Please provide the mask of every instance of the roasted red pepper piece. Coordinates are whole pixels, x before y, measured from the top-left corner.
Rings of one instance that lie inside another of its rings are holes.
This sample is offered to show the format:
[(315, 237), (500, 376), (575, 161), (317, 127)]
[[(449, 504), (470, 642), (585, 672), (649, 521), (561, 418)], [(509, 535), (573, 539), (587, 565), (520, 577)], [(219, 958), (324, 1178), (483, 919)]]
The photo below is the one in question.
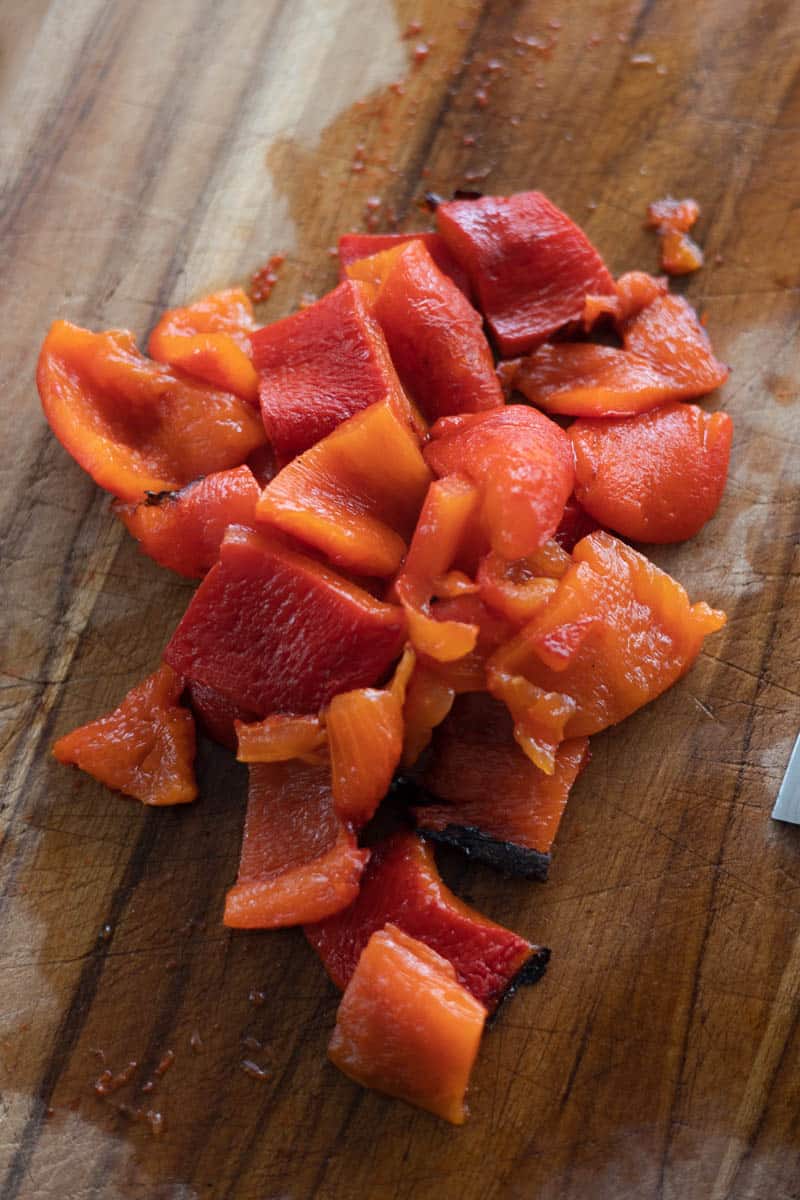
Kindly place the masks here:
[(725, 615), (702, 602), (691, 605), (683, 588), (640, 554), (606, 532), (593, 533), (578, 543), (573, 552), (573, 562), (547, 606), (513, 639), (494, 654), (489, 666), (511, 675), (522, 675), (548, 693), (561, 693), (575, 701), (577, 708), (564, 729), (566, 737), (589, 735), (619, 721), (666, 690), (689, 669), (701, 649), (704, 637), (725, 625)]
[(332, 1062), (355, 1082), (409, 1102), (458, 1126), (466, 1119), (465, 1096), (487, 1014), (485, 1009), (458, 981), (451, 963), (424, 944), (394, 926), (390, 925), (373, 934), (363, 952), (338, 1009), (337, 1022), (327, 1051)]
[(439, 661), (451, 661), (469, 653), (476, 644), (477, 630), (474, 626), (460, 622), (437, 620), (430, 603), (439, 582), (452, 567), (464, 545), (478, 509), (479, 495), (477, 489), (458, 475), (433, 482), (429, 487), (402, 571), (394, 586), (395, 593), (405, 609), (410, 639), (415, 649)]
[(296, 760), (280, 763), (254, 764), (249, 767), (248, 805), (237, 882), (226, 895), (224, 922), (230, 928), (278, 928), (322, 919), (349, 905), (357, 895), (361, 875), (370, 851), (357, 849), (355, 839), (339, 819), (334, 808), (327, 763), (313, 764)]
[(257, 720), (256, 714), (237, 705), (213, 688), (198, 681), (187, 680), (185, 690), (188, 703), (200, 728), (207, 736), (221, 745), (235, 752), (237, 748), (236, 722), (250, 723)]
[(260, 488), (247, 465), (212, 474), (194, 482), (175, 492), (169, 491), (149, 495), (143, 503), (127, 504), (117, 501), (112, 507), (145, 553), (161, 565), (189, 578), (201, 578), (217, 560), (220, 545), (228, 525), (253, 525)]
[(566, 501), (573, 490), (574, 470), (569, 440), (563, 430), (553, 421), (525, 405), (510, 405), (495, 411), (441, 419), (432, 429), (430, 442), (423, 452), (429, 465), (439, 477), (460, 473), (475, 482), (481, 493), (481, 518), (494, 550), (504, 558), (517, 559), (531, 553), (552, 537), (560, 522)]
[(548, 776), (534, 766), (517, 747), (512, 734), (512, 719), (500, 703), (485, 695), (460, 696), (452, 712), (435, 733), (432, 753), (420, 778), (421, 786), (438, 801), (414, 809), (418, 827), (428, 838), (465, 848), (478, 859), (531, 878), (546, 879), (551, 851), (572, 784), (588, 757), (588, 739), (578, 738), (563, 742), (557, 751), (554, 772)]
[(716, 512), (725, 486), (733, 429), (731, 418), (723, 412), (709, 413), (692, 404), (672, 403), (654, 411), (627, 418), (602, 420), (578, 420), (569, 428), (576, 464), (576, 496), (587, 511), (605, 526), (627, 538), (652, 543), (677, 542), (693, 536)]
[(477, 575), (480, 599), (492, 610), (516, 626), (526, 623), (546, 604), (556, 587), (556, 580), (566, 572), (570, 562), (569, 556), (554, 539), (532, 554), (517, 560), (504, 559), (492, 551), (482, 558)]
[(687, 234), (698, 218), (700, 210), (696, 201), (690, 198), (678, 201), (670, 197), (649, 204), (647, 211), (646, 227), (655, 229), (659, 236), (661, 269), (672, 275), (683, 275), (699, 269), (705, 263), (701, 248)]
[[(557, 343), (541, 346), (534, 354), (519, 363), (513, 375), (513, 386), (545, 411), (575, 416), (598, 417), (635, 415), (675, 400), (689, 400), (706, 394), (725, 382), (729, 370), (714, 357), (709, 340), (689, 303), (682, 297), (658, 293), (646, 306), (617, 322), (624, 349), (590, 343)], [(627, 311), (624, 304), (619, 305), (620, 313)]]
[(484, 334), (480, 316), (451, 280), (440, 271), (421, 241), (412, 241), (392, 252), (392, 261), (373, 302), (373, 312), (385, 335), (393, 362), (404, 387), (429, 422), (440, 417), (492, 409), (503, 405), (503, 395), (495, 370), (491, 350)]
[(147, 351), (154, 360), (168, 364), (215, 386), (240, 396), (256, 405), (258, 398), (258, 377), (252, 362), (251, 334), (256, 328), (250, 299), (242, 289), (232, 288), (205, 297), (191, 305), (166, 311), (150, 334)]
[(333, 982), (342, 989), (346, 986), (371, 935), (390, 922), (438, 952), (454, 965), (459, 981), (491, 1012), (497, 1007), (507, 992), (521, 982), (533, 982), (542, 975), (550, 953), (495, 923), (460, 901), (441, 881), (430, 846), (413, 833), (399, 833), (375, 847), (355, 902), (333, 918), (305, 928), (306, 935), (320, 956)]
[(101, 782), (149, 805), (162, 806), (191, 802), (198, 796), (193, 767), (195, 751), (195, 729), (192, 714), (179, 703), (184, 682), (167, 666), (163, 665), (156, 672), (134, 687), (114, 711), (60, 738), (52, 748), (58, 762), (75, 765)]
[(584, 328), (588, 333), (601, 318), (611, 317), (619, 332), (624, 328), (624, 323), (630, 320), (656, 299), (668, 293), (668, 282), (665, 277), (656, 277), (641, 271), (626, 272), (616, 280), (613, 293), (595, 294), (588, 294), (585, 303), (583, 317)]
[(389, 577), (397, 571), (406, 551), (406, 542), (411, 536), (432, 474), (424, 462), (416, 434), (400, 419), (388, 401), (381, 401), (343, 422), (335, 430), (283, 468), (264, 490), (257, 506), (257, 519), (316, 548), (337, 566), (367, 576)]
[(62, 321), (54, 322), (41, 349), (37, 371), (37, 383), (45, 414), (59, 441), (96, 482), (122, 500), (140, 501), (148, 491), (176, 490), (202, 475), (240, 465), (254, 449), (265, 441), (255, 410), (241, 398), (184, 380), (167, 368), (144, 358), (136, 348), (133, 335), (123, 330), (97, 334)]
[(405, 634), (403, 612), (397, 607), (382, 603), (322, 565), (264, 536), (236, 526), (230, 528), (221, 547), (219, 559), (198, 589), (165, 652), (165, 660), (188, 679), (206, 683), (237, 704), (263, 717), (277, 712), (316, 713), (336, 692), (377, 682), (401, 651)]
[(388, 790), (401, 756), (404, 732), (403, 711), (408, 681), (415, 664), (415, 653), (408, 647), (390, 684), (384, 689), (366, 688), (343, 692), (333, 697), (325, 713), (325, 720), (330, 754), (333, 795), (337, 811), (343, 819), (358, 829), (371, 818)]
[(361, 283), (347, 281), (309, 307), (259, 330), (253, 337), (254, 361), (260, 377), (259, 395), (264, 425), (281, 466), (334, 430), (343, 421), (380, 400), (388, 400), (400, 417), (419, 426), (400, 384), (381, 329), (372, 316)]
[(476, 200), (456, 200), (437, 207), (437, 227), (455, 258), (464, 266), (503, 358), (529, 351), (565, 324), (581, 319), (586, 293), (613, 292), (613, 280), (601, 258), (581, 229), (543, 195), (536, 191), (507, 196), (486, 196)]
[(340, 264), (340, 280), (351, 277), (347, 270), (349, 265), (414, 240), (419, 241), (425, 246), (434, 262), (441, 272), (450, 278), (464, 295), (469, 296), (470, 286), (467, 274), (454, 258), (441, 235), (434, 232), (420, 233), (376, 234), (346, 234), (339, 238), (338, 249)]

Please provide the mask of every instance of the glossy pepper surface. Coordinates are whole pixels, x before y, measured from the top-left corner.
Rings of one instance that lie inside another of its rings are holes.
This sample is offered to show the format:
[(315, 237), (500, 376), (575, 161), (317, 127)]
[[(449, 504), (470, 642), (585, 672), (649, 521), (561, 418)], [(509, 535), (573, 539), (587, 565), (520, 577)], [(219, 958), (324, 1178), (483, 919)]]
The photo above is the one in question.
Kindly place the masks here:
[(581, 229), (541, 193), (533, 191), (507, 196), (487, 196), (474, 200), (455, 200), (437, 207), (437, 227), (453, 255), (466, 269), (480, 307), (492, 331), (503, 358), (527, 352), (564, 325), (581, 319), (586, 293), (613, 292), (613, 281), (600, 256)]
[(231, 525), (254, 526), (255, 510), (261, 489), (247, 465), (225, 471), (213, 473), (174, 492), (150, 493), (144, 502), (133, 504), (115, 502), (113, 509), (139, 544), (143, 552), (161, 565), (189, 578), (200, 578), (215, 564), (226, 529)]
[(258, 377), (252, 361), (251, 333), (256, 329), (250, 298), (240, 288), (231, 288), (205, 297), (190, 305), (166, 311), (150, 334), (147, 351), (154, 360), (168, 364), (191, 376), (238, 395), (254, 404), (258, 402)]
[(382, 332), (371, 314), (362, 284), (347, 280), (311, 306), (259, 330), (253, 337), (254, 362), (260, 378), (259, 395), (264, 426), (281, 466), (334, 430), (340, 423), (379, 400), (388, 400), (398, 415), (412, 423), (415, 419), (396, 373)]
[(114, 711), (60, 738), (53, 747), (53, 755), (61, 763), (75, 765), (101, 782), (149, 805), (162, 806), (192, 802), (198, 794), (194, 775), (195, 733), (193, 715), (179, 703), (184, 683), (169, 666), (163, 665), (156, 672), (134, 687)]
[(42, 347), (37, 368), (37, 383), (45, 415), (60, 442), (97, 483), (125, 502), (142, 501), (146, 492), (175, 491), (202, 475), (240, 465), (266, 439), (254, 408), (240, 397), (192, 382), (162, 365), (142, 357), (131, 333), (122, 330), (96, 334), (59, 320), (53, 324)]
[(331, 1061), (353, 1080), (427, 1110), (458, 1126), (466, 1117), (464, 1099), (486, 1018), (486, 1010), (458, 981), (452, 965), (430, 947), (390, 925), (372, 935), (342, 998), (328, 1051)]
[(261, 717), (276, 713), (315, 713), (337, 693), (348, 688), (373, 685), (400, 654), (406, 633), (402, 609), (381, 602), (313, 560), (253, 531), (231, 526), (220, 549), (220, 558), (198, 589), (165, 652), (165, 660), (188, 679), (207, 684), (238, 705)]
[(370, 852), (358, 849), (353, 836), (337, 816), (334, 807), (327, 764), (309, 764), (295, 759), (289, 762), (251, 765), (249, 771), (248, 806), (237, 881), (226, 897), (224, 923), (233, 928), (277, 928), (318, 920), (338, 911), (355, 900), (360, 877)]
[(540, 978), (549, 954), (477, 912), (458, 899), (441, 881), (430, 846), (413, 833), (398, 833), (374, 848), (355, 903), (335, 916), (305, 929), (306, 935), (320, 956), (335, 985), (345, 988), (370, 937), (389, 921), (438, 952), (454, 966), (459, 981), (491, 1012), (516, 983)]

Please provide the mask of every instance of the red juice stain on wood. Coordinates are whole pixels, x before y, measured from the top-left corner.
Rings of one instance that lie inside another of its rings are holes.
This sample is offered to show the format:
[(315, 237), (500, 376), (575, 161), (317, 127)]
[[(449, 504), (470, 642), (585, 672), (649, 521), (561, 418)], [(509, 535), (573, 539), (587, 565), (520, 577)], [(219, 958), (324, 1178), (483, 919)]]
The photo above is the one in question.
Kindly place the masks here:
[(254, 303), (264, 302), (269, 298), (278, 279), (280, 270), (285, 261), (285, 256), (281, 254), (275, 254), (261, 267), (252, 274), (249, 289), (249, 294)]

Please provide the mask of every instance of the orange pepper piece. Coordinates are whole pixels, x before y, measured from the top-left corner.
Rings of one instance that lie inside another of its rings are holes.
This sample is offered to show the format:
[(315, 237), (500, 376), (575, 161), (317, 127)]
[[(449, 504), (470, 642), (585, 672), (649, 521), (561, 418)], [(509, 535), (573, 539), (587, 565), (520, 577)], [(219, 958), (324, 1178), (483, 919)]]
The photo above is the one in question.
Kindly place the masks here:
[(689, 669), (699, 653), (705, 637), (724, 626), (725, 615), (702, 602), (691, 604), (682, 586), (640, 554), (606, 532), (596, 532), (579, 541), (573, 552), (573, 562), (547, 606), (514, 638), (496, 651), (488, 666), (512, 675), (522, 675), (545, 691), (570, 696), (578, 706), (563, 728), (566, 737), (589, 735), (619, 721), (666, 690)]
[(184, 681), (168, 666), (163, 666), (132, 689), (114, 711), (60, 738), (53, 747), (53, 755), (61, 763), (75, 765), (99, 781), (148, 805), (163, 806), (191, 802), (198, 796), (193, 767), (195, 751), (195, 729), (192, 714), (179, 703)]
[(256, 404), (258, 400), (258, 376), (252, 361), (251, 333), (256, 329), (251, 301), (241, 288), (232, 288), (205, 297), (191, 305), (166, 311), (150, 334), (148, 352), (152, 358)]
[(297, 758), (309, 761), (319, 761), (319, 752), (325, 748), (327, 740), (325, 729), (319, 717), (309, 715), (275, 714), (259, 722), (249, 723), (238, 720), (234, 721), (237, 740), (237, 760), (247, 763), (265, 763), (282, 762)]
[(45, 415), (62, 445), (99, 485), (125, 501), (140, 501), (146, 492), (174, 491), (202, 475), (240, 465), (266, 439), (254, 408), (237, 396), (187, 381), (166, 367), (144, 358), (136, 348), (132, 334), (121, 330), (97, 334), (62, 321), (54, 322), (41, 349), (37, 371), (37, 383)]
[(405, 652), (388, 687), (382, 689), (366, 688), (340, 693), (331, 700), (325, 714), (330, 753), (333, 796), (338, 813), (343, 819), (357, 827), (364, 825), (372, 816), (388, 790), (401, 756), (404, 730), (403, 710), (408, 682), (415, 665), (415, 654), (409, 646)]
[(723, 412), (708, 413), (693, 404), (673, 403), (656, 410), (629, 418), (576, 421), (568, 431), (576, 461), (576, 498), (597, 521), (625, 537), (651, 543), (677, 542), (693, 536), (716, 512), (725, 486), (733, 431), (733, 420)]
[(486, 1009), (458, 982), (452, 965), (429, 947), (389, 924), (371, 937), (342, 999), (328, 1050), (331, 1061), (353, 1081), (406, 1101), (459, 1126), (466, 1118), (464, 1099), (486, 1019)]
[(397, 415), (389, 401), (382, 401), (353, 416), (282, 469), (264, 490), (256, 508), (257, 519), (320, 550), (335, 565), (363, 575), (385, 577), (395, 574), (406, 552), (406, 540), (412, 534), (431, 476), (421, 453), (416, 435)]
[(237, 883), (226, 894), (224, 925), (233, 928), (276, 928), (321, 920), (348, 906), (357, 896), (360, 876), (369, 857), (369, 851), (357, 849), (354, 838), (335, 813), (327, 763), (311, 764), (295, 759), (289, 762), (250, 765), (248, 803)]

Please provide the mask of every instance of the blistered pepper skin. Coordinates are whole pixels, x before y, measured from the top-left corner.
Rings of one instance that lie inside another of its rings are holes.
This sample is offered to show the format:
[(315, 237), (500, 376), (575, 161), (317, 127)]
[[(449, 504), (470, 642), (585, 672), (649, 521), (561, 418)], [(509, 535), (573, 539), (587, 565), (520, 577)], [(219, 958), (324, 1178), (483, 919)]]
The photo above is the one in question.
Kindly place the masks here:
[(727, 413), (709, 413), (691, 404), (673, 403), (648, 413), (626, 419), (578, 420), (568, 430), (576, 459), (576, 497), (583, 507), (602, 525), (630, 539), (652, 543), (671, 543), (693, 537), (717, 511), (725, 486), (734, 425)]
[(331, 1061), (354, 1081), (420, 1107), (458, 1126), (467, 1118), (464, 1100), (487, 1014), (485, 1008), (458, 982), (451, 964), (419, 940), (410, 937), (392, 925), (372, 935), (343, 996), (328, 1051)]
[(192, 714), (179, 703), (184, 681), (167, 666), (162, 664), (159, 670), (132, 689), (113, 712), (60, 738), (53, 747), (54, 757), (61, 763), (75, 765), (101, 782), (148, 805), (163, 806), (191, 802), (198, 796), (193, 767), (195, 751), (195, 729)]
[(337, 693), (352, 687), (371, 686), (401, 653), (406, 628), (401, 608), (382, 603), (318, 563), (269, 538), (240, 527), (231, 527), (222, 543), (219, 560), (201, 584), (165, 652), (164, 659), (187, 679), (208, 685), (238, 705), (262, 717), (278, 712), (315, 713)]
[(455, 258), (463, 265), (503, 358), (529, 351), (567, 323), (581, 319), (586, 293), (613, 292), (613, 281), (600, 256), (581, 229), (540, 192), (526, 192), (508, 196), (487, 196), (474, 200), (456, 200), (437, 207), (437, 227)]
[(237, 396), (194, 383), (143, 357), (136, 348), (133, 335), (123, 330), (97, 334), (59, 320), (51, 328), (41, 350), (37, 371), (37, 384), (45, 414), (58, 440), (97, 483), (123, 501), (143, 501), (146, 492), (175, 491), (202, 475), (238, 466), (266, 439), (253, 407)]

